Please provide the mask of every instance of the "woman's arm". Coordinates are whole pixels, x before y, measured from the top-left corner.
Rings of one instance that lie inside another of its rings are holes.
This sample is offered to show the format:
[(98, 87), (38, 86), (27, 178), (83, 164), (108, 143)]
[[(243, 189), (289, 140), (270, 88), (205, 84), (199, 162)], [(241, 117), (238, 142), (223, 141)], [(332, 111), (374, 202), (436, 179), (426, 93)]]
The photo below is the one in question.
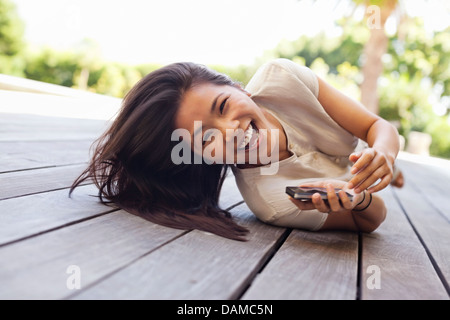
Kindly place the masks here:
[(355, 188), (355, 192), (359, 193), (368, 188), (381, 178), (381, 182), (369, 189), (370, 192), (376, 192), (388, 186), (393, 176), (393, 166), (399, 150), (399, 138), (397, 130), (390, 123), (366, 109), (362, 104), (345, 95), (318, 77), (319, 81), (319, 94), (318, 99), (325, 110), (339, 125), (357, 137), (367, 142), (370, 148), (358, 154), (351, 154), (350, 159), (354, 164), (351, 171), (355, 175), (349, 182), (348, 188), (352, 189)]
[[(385, 219), (387, 211), (383, 200), (376, 195), (364, 191), (365, 197), (362, 203), (356, 206), (356, 208), (352, 210), (344, 209), (330, 213), (320, 230), (341, 230), (360, 231), (370, 233), (377, 229)], [(357, 211), (363, 209), (363, 211)]]

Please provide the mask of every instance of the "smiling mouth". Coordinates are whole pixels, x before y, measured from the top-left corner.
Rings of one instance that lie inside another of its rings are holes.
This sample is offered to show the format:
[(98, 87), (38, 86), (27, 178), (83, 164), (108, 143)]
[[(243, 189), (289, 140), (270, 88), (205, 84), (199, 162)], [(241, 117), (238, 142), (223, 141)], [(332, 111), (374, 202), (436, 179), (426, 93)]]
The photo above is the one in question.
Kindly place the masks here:
[(259, 139), (259, 131), (255, 124), (251, 122), (245, 132), (245, 136), (241, 144), (238, 149), (239, 150), (249, 150), (255, 147), (257, 147)]

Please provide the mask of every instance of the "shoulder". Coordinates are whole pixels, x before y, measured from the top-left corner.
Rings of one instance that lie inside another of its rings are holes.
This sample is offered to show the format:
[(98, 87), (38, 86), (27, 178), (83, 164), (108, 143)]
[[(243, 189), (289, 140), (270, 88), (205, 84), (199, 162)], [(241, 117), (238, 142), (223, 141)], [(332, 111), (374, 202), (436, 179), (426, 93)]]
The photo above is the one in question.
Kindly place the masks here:
[(264, 82), (265, 83), (272, 81), (276, 81), (277, 83), (284, 82), (298, 81), (303, 84), (317, 97), (319, 92), (319, 83), (316, 75), (310, 68), (298, 64), (288, 59), (278, 58), (265, 63), (260, 67), (252, 78), (248, 86), (251, 90), (254, 86)]

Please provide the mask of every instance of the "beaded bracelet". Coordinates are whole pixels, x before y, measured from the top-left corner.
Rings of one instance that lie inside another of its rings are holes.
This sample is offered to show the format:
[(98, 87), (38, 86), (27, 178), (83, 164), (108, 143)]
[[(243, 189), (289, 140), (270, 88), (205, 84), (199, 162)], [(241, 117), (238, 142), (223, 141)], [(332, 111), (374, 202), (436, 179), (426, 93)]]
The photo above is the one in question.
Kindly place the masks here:
[[(369, 193), (370, 197), (369, 203), (362, 209), (353, 209), (353, 211), (360, 212), (364, 211), (371, 205), (372, 199), (372, 195), (373, 194)], [(358, 205), (362, 203), (363, 203), (363, 202), (365, 199), (365, 194), (364, 192), (364, 197), (363, 201), (358, 204)]]

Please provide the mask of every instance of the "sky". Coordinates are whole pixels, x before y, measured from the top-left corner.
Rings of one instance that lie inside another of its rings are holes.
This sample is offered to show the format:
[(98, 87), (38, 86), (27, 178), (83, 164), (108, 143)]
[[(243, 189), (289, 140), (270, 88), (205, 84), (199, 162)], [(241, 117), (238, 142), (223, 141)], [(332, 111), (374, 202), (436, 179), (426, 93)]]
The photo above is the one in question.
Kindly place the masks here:
[[(312, 6), (313, 0), (128, 0), (11, 0), (16, 4), (19, 15), (25, 23), (25, 38), (28, 43), (35, 46), (45, 45), (58, 49), (66, 49), (73, 48), (85, 38), (93, 39), (98, 43), (102, 57), (111, 61), (118, 61), (132, 64), (151, 63), (169, 63), (179, 61), (191, 61), (206, 64), (219, 64), (226, 65), (251, 64), (267, 50), (273, 49), (282, 39), (293, 40), (305, 34), (311, 36), (325, 30), (331, 34), (339, 31), (334, 24), (335, 19), (352, 10), (343, 0), (337, 4), (336, 0), (318, 1)], [(450, 0), (407, 0), (407, 12), (411, 15), (424, 17), (427, 28), (434, 29), (442, 29), (450, 24)], [(446, 10), (441, 10), (443, 2)]]

